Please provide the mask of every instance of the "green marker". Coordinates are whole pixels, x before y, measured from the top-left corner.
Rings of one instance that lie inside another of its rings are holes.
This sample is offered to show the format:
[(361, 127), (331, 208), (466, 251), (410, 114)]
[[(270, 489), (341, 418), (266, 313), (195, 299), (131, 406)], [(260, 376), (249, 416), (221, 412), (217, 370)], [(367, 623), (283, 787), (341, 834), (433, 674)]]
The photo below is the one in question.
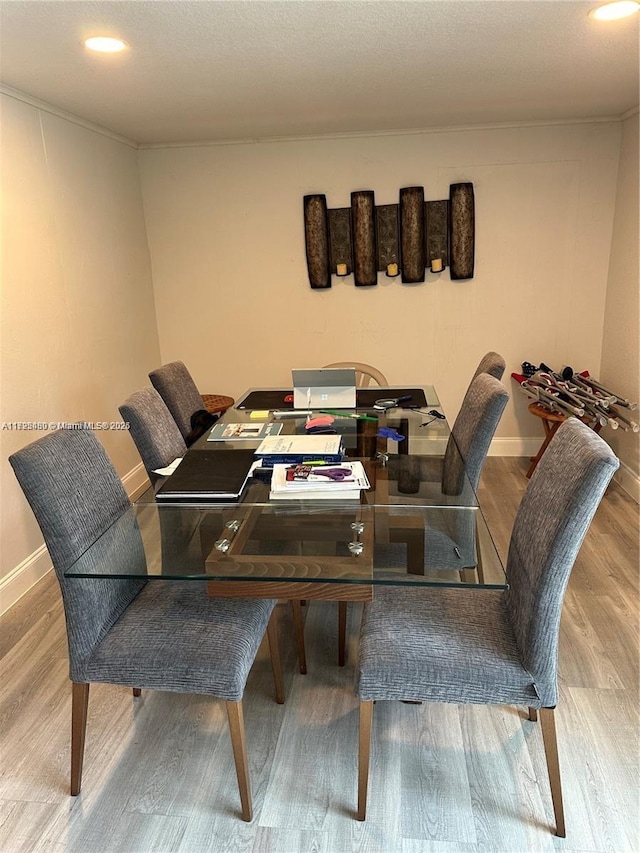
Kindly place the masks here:
[(337, 411), (327, 410), (321, 410), (321, 414), (328, 414), (338, 418), (347, 419), (355, 419), (372, 421), (377, 422), (378, 418), (377, 417), (369, 416), (364, 414), (350, 413)]

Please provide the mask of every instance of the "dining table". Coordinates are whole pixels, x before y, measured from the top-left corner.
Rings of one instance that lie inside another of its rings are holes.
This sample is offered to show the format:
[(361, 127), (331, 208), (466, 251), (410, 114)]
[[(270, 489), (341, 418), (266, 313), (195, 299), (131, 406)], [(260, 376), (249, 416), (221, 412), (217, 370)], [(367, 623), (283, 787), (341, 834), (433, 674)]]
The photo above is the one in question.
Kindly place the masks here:
[[(507, 588), (503, 566), (434, 386), (427, 385), (406, 389), (369, 388), (370, 396), (358, 399), (357, 408), (334, 413), (331, 427), (340, 435), (346, 459), (362, 461), (371, 487), (361, 492), (360, 499), (301, 499), (278, 501), (270, 499), (270, 483), (252, 476), (238, 499), (221, 501), (193, 500), (157, 501), (157, 485), (148, 488), (65, 572), (67, 577), (120, 579), (141, 577), (151, 582), (169, 582), (176, 579), (205, 582), (211, 596), (336, 600), (342, 602), (372, 600), (379, 585), (448, 586), (456, 588)], [(256, 424), (279, 420), (282, 436), (305, 434), (308, 420), (319, 412), (291, 412), (286, 389), (249, 389), (219, 422)], [(223, 454), (259, 446), (253, 439), (210, 441), (206, 432), (187, 452), (193, 455), (205, 450)], [(374, 408), (375, 398), (390, 399), (408, 395), (410, 399), (382, 410)], [(260, 412), (245, 403), (251, 398), (283, 402)]]

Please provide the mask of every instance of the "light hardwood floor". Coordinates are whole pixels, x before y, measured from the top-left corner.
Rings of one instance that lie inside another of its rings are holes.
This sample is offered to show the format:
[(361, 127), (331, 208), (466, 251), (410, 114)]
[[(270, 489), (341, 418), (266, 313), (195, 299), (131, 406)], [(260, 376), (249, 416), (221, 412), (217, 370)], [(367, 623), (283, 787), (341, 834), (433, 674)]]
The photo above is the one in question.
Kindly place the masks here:
[[(147, 692), (134, 701), (130, 690), (95, 684), (91, 693), (82, 795), (69, 798), (70, 684), (68, 680), (63, 612), (55, 579), (47, 577), (0, 621), (0, 851), (69, 851), (73, 853), (199, 853), (203, 851), (245, 853), (341, 853), (347, 851), (394, 853), (517, 853), (527, 851), (635, 851), (639, 849), (638, 722), (638, 507), (614, 483), (600, 507), (570, 579), (562, 622), (560, 658), (561, 699), (556, 716), (568, 830), (565, 841), (550, 834), (553, 820), (539, 724), (528, 722), (524, 708), (378, 703), (375, 712), (368, 815), (365, 824), (356, 822), (357, 704), (352, 691), (360, 606), (349, 607), (349, 664), (336, 667), (337, 605), (319, 602), (307, 607), (308, 676), (297, 673), (289, 608), (279, 606), (286, 694), (285, 706), (275, 704), (267, 650), (262, 647), (246, 687), (245, 712), (255, 817), (250, 825), (241, 820), (224, 704), (203, 697)], [(515, 509), (526, 484), (527, 459), (489, 458), (482, 481), (482, 498), (499, 548), (505, 555)]]

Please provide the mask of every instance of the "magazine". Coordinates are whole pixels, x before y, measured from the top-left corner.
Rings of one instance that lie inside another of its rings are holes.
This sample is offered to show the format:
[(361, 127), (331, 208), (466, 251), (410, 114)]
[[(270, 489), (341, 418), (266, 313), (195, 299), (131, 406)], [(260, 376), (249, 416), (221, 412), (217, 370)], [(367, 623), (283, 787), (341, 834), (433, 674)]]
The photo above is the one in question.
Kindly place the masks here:
[(227, 441), (250, 440), (261, 440), (268, 436), (276, 436), (281, 432), (283, 424), (275, 422), (257, 423), (243, 422), (245, 423), (217, 423), (213, 426), (206, 441)]

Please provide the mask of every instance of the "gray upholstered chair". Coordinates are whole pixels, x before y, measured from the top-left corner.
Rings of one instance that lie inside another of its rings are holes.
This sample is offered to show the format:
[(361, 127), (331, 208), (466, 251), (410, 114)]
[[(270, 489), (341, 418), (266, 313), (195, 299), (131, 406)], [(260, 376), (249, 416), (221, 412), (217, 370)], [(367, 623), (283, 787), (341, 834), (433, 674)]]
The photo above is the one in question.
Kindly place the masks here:
[(565, 589), (576, 557), (598, 505), (619, 463), (608, 445), (583, 423), (572, 418), (560, 427), (530, 481), (515, 518), (507, 560), (508, 590), (477, 589), (377, 587), (372, 601), (364, 607), (355, 690), (360, 700), (360, 715), (358, 819), (365, 819), (373, 706), (375, 700), (430, 700), (435, 702), (522, 705), (529, 708), (529, 718), (534, 721), (540, 715), (556, 823), (556, 834), (565, 837), (565, 829), (553, 709), (558, 701), (557, 658), (560, 619)]
[[(471, 383), (454, 424), (442, 459), (399, 456), (389, 460), (389, 478), (398, 483), (398, 492), (403, 481), (413, 481), (415, 491), (432, 494), (434, 503), (457, 503), (467, 490), (471, 501), (477, 492), (481, 474), (490, 445), (509, 397), (508, 392), (500, 381), (489, 374), (481, 373)], [(476, 523), (475, 510), (460, 509), (455, 512), (434, 508), (427, 514), (425, 532), (425, 569), (461, 570), (473, 569), (477, 565), (475, 535)], [(411, 498), (402, 495), (401, 503), (411, 503)]]
[(472, 382), (480, 373), (487, 373), (500, 380), (503, 376), (506, 365), (504, 358), (498, 352), (490, 351), (485, 354), (480, 361), (472, 378)]
[(492, 440), (509, 397), (504, 385), (498, 379), (485, 372), (481, 372), (471, 382), (453, 426), (444, 457), (442, 471), (442, 490), (444, 494), (452, 496), (458, 495), (463, 488), (465, 475), (474, 490), (478, 487), (481, 473)]
[[(424, 499), (424, 493), (432, 493), (435, 504), (450, 497), (453, 504), (465, 489), (476, 493), (490, 444), (509, 397), (502, 383), (491, 375), (481, 374), (473, 380), (466, 394), (452, 430), (443, 459), (400, 455), (388, 459), (388, 479), (398, 484), (397, 502), (406, 505), (411, 504), (411, 496), (400, 495), (401, 484), (412, 481), (414, 491), (421, 491), (420, 504)], [(427, 513), (424, 536), (424, 571), (440, 570), (460, 572), (463, 578), (470, 580), (469, 575), (477, 571), (478, 579), (482, 581), (482, 569), (477, 560), (475, 510), (460, 508), (455, 513), (435, 507)], [(341, 602), (339, 607), (338, 646), (339, 663), (343, 666), (345, 659), (347, 604)], [(379, 549), (388, 568), (400, 566), (406, 558), (396, 545)], [(390, 493), (389, 504), (395, 503), (394, 496)]]
[[(509, 397), (508, 393), (501, 381), (488, 373), (482, 372), (474, 378), (467, 391), (446, 448), (442, 466), (441, 489), (443, 495), (454, 499), (469, 487), (477, 494), (480, 478), (492, 440)], [(477, 560), (476, 539), (476, 510), (461, 509), (456, 513), (436, 510), (429, 514), (425, 537), (425, 567), (431, 569), (458, 569), (464, 573), (478, 569), (478, 579), (482, 581), (482, 570)]]
[(129, 424), (129, 432), (138, 450), (147, 473), (152, 483), (156, 482), (160, 477), (153, 470), (166, 466), (186, 453), (187, 448), (183, 437), (174, 419), (157, 391), (153, 388), (145, 388), (133, 393), (119, 408), (123, 421)]
[(327, 368), (354, 368), (356, 371), (356, 385), (359, 387), (365, 387), (369, 385), (372, 380), (379, 386), (387, 386), (388, 382), (383, 373), (376, 368), (365, 363), (353, 362), (336, 362), (329, 364), (323, 366)]
[[(90, 682), (129, 685), (137, 696), (142, 689), (206, 694), (225, 700), (244, 819), (251, 820), (252, 809), (243, 719), (242, 700), (246, 680), (263, 636), (268, 632), (278, 703), (284, 700), (275, 624), (271, 618), (275, 600), (209, 599), (203, 583), (186, 581), (147, 581), (143, 546), (129, 523), (127, 535), (117, 538), (119, 527), (131, 512), (128, 496), (105, 452), (92, 431), (68, 430), (51, 433), (13, 454), (9, 460), (40, 526), (61, 588), (66, 619), (72, 688), (71, 795), (80, 793)], [(64, 578), (65, 571), (108, 529), (112, 550), (108, 552), (112, 559), (124, 560), (141, 579)]]
[[(207, 409), (207, 400), (216, 395), (201, 395), (190, 373), (182, 361), (176, 361), (164, 365), (149, 374), (149, 378), (153, 386), (161, 396), (179, 428), (184, 439), (191, 433), (191, 416), (198, 410)], [(228, 398), (230, 404), (234, 401)], [(217, 412), (224, 411), (217, 408)]]
[[(154, 388), (145, 388), (133, 393), (119, 408), (123, 420), (130, 424), (130, 431), (152, 484), (162, 477), (154, 473), (155, 469), (164, 467), (187, 451), (187, 447), (177, 425), (159, 394)], [(211, 540), (212, 544), (218, 537), (212, 511), (204, 514), (201, 518), (193, 507), (183, 511), (176, 507), (170, 514), (160, 516), (160, 528), (163, 566), (176, 555), (190, 571), (206, 573), (205, 561), (199, 537), (192, 534), (200, 527), (200, 534), (208, 535), (207, 526), (214, 521), (215, 534)], [(301, 674), (306, 672), (306, 653), (304, 643), (303, 625), (300, 602), (292, 601), (291, 605), (296, 633), (296, 644)]]

